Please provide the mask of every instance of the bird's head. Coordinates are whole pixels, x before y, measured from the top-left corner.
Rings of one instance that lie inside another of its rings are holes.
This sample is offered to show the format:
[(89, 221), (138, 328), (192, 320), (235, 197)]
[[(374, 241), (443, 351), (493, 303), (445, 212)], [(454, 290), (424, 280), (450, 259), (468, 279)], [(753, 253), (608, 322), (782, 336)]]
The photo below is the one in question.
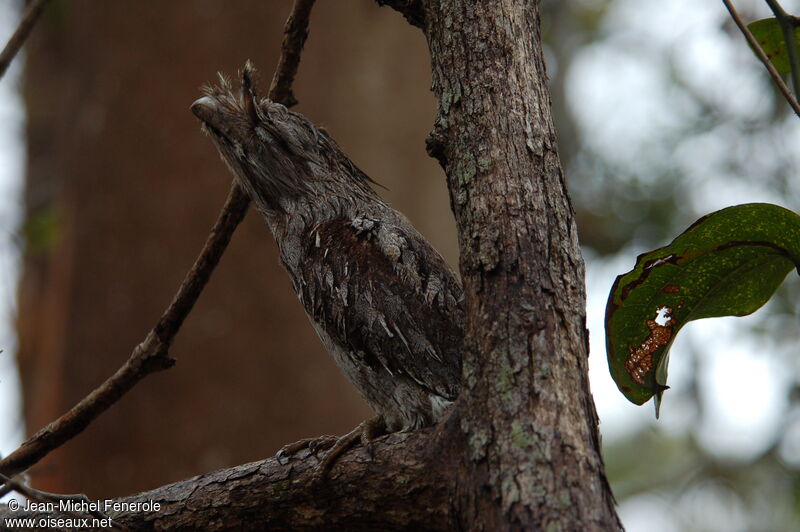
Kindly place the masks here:
[(265, 98), (259, 98), (253, 85), (255, 72), (249, 60), (241, 72), (240, 91), (234, 91), (229, 80), (220, 74), (218, 86), (203, 87), (204, 95), (192, 104), (191, 111), (202, 121), (204, 131), (214, 140), (222, 158), (262, 211), (283, 211), (287, 202), (313, 200), (315, 196), (327, 195), (337, 188), (356, 188), (365, 191), (369, 178), (352, 165), (332, 140), (303, 116), (290, 111), (282, 105)]

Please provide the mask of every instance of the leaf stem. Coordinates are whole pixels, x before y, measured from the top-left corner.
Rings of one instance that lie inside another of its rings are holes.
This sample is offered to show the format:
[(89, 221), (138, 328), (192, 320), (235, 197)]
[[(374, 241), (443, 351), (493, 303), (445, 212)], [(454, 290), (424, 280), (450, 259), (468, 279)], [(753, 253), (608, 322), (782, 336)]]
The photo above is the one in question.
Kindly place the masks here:
[(784, 10), (777, 0), (765, 0), (775, 16), (780, 26), (782, 31), (790, 65), (792, 82), (795, 96), (800, 95), (800, 59), (797, 52), (797, 43), (795, 29), (797, 22), (797, 18), (790, 15)]
[(776, 85), (796, 114), (800, 118), (800, 105), (784, 82), (780, 75), (772, 64), (759, 44), (742, 20), (735, 8), (729, 0), (721, 0), (731, 15), (732, 18), (769, 73)]

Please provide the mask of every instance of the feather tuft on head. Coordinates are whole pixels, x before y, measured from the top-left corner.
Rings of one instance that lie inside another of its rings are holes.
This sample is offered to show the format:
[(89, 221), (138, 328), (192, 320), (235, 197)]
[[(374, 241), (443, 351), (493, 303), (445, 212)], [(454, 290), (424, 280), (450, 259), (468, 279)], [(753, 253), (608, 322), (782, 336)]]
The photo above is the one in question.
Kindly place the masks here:
[(260, 119), (259, 112), (258, 97), (253, 85), (253, 78), (256, 77), (256, 70), (250, 60), (247, 60), (245, 65), (241, 73), (242, 80), (241, 91), (242, 104), (253, 126), (257, 125)]

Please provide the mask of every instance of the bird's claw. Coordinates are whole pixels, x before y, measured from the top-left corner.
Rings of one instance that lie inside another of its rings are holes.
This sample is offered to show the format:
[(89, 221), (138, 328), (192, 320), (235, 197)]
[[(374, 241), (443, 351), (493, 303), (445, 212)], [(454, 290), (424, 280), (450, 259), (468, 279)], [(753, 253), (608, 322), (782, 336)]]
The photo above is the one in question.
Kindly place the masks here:
[(336, 443), (339, 438), (331, 435), (325, 435), (315, 438), (307, 438), (284, 446), (275, 455), (276, 460), (282, 465), (286, 465), (294, 455), (303, 450), (307, 449), (310, 454), (316, 455), (317, 452), (330, 448)]
[(385, 432), (385, 425), (381, 416), (361, 422), (357, 427), (347, 434), (340, 437), (327, 435), (315, 438), (304, 439), (287, 445), (280, 449), (275, 456), (276, 460), (282, 465), (286, 465), (294, 455), (303, 450), (307, 449), (309, 453), (316, 456), (320, 451), (328, 451), (318, 464), (314, 476), (314, 480), (319, 481), (325, 478), (328, 472), (342, 454), (359, 441), (363, 444), (370, 461), (374, 456), (373, 439)]
[(309, 443), (308, 448), (311, 453), (316, 455), (319, 451), (323, 451), (329, 449), (335, 445), (339, 438), (335, 436), (323, 436), (314, 440)]

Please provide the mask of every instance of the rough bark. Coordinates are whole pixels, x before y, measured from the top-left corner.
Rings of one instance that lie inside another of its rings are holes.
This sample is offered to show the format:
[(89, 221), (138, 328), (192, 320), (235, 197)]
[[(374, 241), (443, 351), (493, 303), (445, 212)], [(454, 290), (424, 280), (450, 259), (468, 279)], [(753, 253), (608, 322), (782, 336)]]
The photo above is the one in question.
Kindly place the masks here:
[[(270, 459), (212, 472), (133, 496), (114, 500), (121, 503), (158, 503), (158, 511), (147, 510), (109, 511), (108, 515), (131, 530), (249, 530), (404, 531), (452, 531), (456, 526), (450, 503), (452, 491), (447, 472), (453, 469), (441, 458), (448, 456), (431, 436), (432, 428), (408, 433), (396, 433), (375, 443), (371, 459), (363, 447), (356, 449), (341, 457), (325, 480), (315, 479), (317, 460), (305, 454), (286, 464)], [(0, 524), (9, 517), (38, 519), (56, 515), (48, 512), (11, 511), (0, 505)]]
[(461, 525), (471, 527), (478, 523), (487, 530), (536, 529), (609, 529), (619, 526), (610, 489), (604, 476), (595, 411), (587, 377), (588, 333), (585, 327), (584, 271), (572, 209), (558, 155), (541, 43), (538, 1), (510, 0), (479, 4), (463, 0), (433, 0), (427, 3), (426, 33), (432, 56), (433, 87), (439, 106), (435, 126), (427, 141), (429, 150), (444, 166), (459, 233), (461, 267), (468, 319), (460, 423), (450, 436), (461, 438), (463, 450), (458, 513)]

